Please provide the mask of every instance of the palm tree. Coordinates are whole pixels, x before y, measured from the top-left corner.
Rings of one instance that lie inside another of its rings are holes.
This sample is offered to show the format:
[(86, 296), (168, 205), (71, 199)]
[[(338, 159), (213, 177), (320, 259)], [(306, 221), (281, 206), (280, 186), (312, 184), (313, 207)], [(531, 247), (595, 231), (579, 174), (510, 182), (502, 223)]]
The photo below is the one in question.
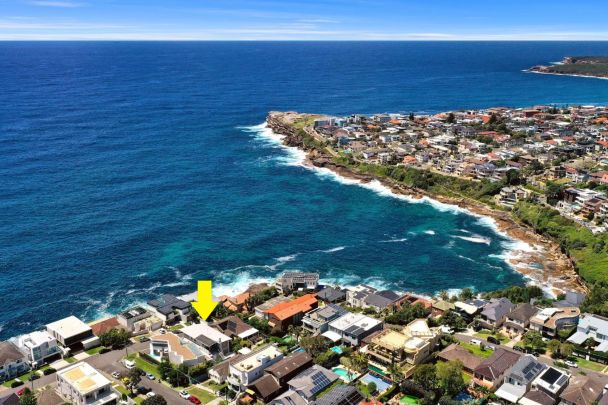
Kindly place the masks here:
[(396, 363), (392, 362), (388, 368), (389, 373), (394, 382), (398, 384), (403, 380), (404, 376), (404, 375), (400, 367)]
[(361, 372), (367, 367), (368, 363), (367, 356), (366, 358), (365, 354), (359, 352), (355, 352), (352, 356), (352, 361), (353, 367), (357, 370), (355, 371)]

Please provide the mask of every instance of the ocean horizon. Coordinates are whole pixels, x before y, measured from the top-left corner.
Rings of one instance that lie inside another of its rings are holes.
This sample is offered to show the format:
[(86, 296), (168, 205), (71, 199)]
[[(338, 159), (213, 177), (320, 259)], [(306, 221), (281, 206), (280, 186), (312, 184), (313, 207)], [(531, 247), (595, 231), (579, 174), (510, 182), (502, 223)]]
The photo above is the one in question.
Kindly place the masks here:
[(0, 100), (4, 108), (0, 115), (0, 240), (0, 291), (6, 299), (0, 318), (0, 340), (39, 328), (48, 323), (72, 314), (89, 321), (152, 299), (163, 293), (184, 294), (195, 291), (197, 279), (213, 279), (215, 295), (243, 291), (250, 283), (271, 280), (285, 270), (318, 271), (325, 282), (345, 286), (364, 282), (383, 288), (427, 294), (468, 287), (485, 291), (528, 282), (507, 263), (510, 253), (526, 247), (498, 232), (491, 220), (439, 202), (395, 196), (378, 183), (361, 184), (325, 170), (303, 167), (303, 153), (282, 146), (279, 137), (264, 127), (265, 116), (272, 110), (333, 114), (400, 112), (433, 113), (440, 111), (498, 106), (523, 107), (544, 104), (608, 104), (608, 81), (591, 78), (529, 74), (524, 69), (572, 55), (608, 55), (608, 42), (346, 42), (228, 42), (0, 42)]

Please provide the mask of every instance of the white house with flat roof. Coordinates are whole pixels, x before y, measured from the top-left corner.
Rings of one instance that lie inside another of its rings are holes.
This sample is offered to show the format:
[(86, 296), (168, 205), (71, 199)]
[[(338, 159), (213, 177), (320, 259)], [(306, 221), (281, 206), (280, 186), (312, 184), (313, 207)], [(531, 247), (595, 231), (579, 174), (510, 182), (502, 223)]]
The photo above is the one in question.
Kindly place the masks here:
[(230, 387), (235, 391), (241, 391), (245, 390), (247, 386), (251, 384), (258, 379), (263, 376), (265, 369), (279, 361), (284, 357), (281, 351), (275, 345), (268, 345), (259, 350), (250, 353), (242, 357), (236, 362), (229, 365), (229, 375), (227, 381)]
[(98, 346), (100, 342), (99, 338), (94, 335), (91, 327), (73, 315), (46, 325), (46, 329), (49, 334), (56, 339), (58, 343), (67, 348), (74, 349), (87, 349)]
[(57, 343), (57, 339), (49, 334), (47, 331), (35, 331), (28, 334), (22, 335), (12, 339), (11, 340), (26, 357), (32, 367), (37, 367), (62, 356), (62, 351)]
[(360, 344), (361, 340), (376, 331), (382, 330), (383, 326), (383, 321), (370, 317), (360, 313), (348, 313), (331, 322), (327, 332), (323, 333), (323, 335), (331, 340), (336, 341), (342, 339), (343, 342), (356, 346)]
[(171, 332), (166, 332), (168, 333), (151, 336), (150, 341), (150, 356), (160, 362), (165, 356), (172, 364), (194, 366), (203, 362), (206, 358), (205, 354), (201, 348), (196, 344)]
[(231, 338), (205, 323), (199, 324), (192, 324), (181, 329), (181, 333), (189, 340), (198, 345), (209, 360), (216, 360), (219, 358), (224, 358), (230, 354), (230, 344)]
[(118, 393), (112, 389), (111, 381), (86, 362), (80, 362), (57, 372), (57, 391), (63, 398), (76, 405), (99, 405), (114, 404), (118, 403), (119, 397)]
[(597, 315), (589, 314), (584, 314), (580, 317), (576, 332), (566, 340), (572, 343), (580, 345), (590, 338), (597, 342), (598, 346), (594, 348), (594, 350), (604, 352), (608, 351), (608, 319)]

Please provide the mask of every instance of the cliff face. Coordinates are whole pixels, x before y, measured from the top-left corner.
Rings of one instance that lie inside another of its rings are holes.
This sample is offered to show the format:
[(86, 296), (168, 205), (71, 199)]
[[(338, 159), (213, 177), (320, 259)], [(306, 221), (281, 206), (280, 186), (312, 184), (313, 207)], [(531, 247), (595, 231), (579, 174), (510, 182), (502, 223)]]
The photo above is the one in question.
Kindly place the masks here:
[(274, 132), (285, 136), (283, 143), (287, 146), (296, 147), (307, 152), (307, 159), (308, 163), (318, 167), (324, 167), (331, 163), (331, 156), (324, 152), (322, 148), (315, 148), (312, 144), (305, 141), (305, 136), (308, 140), (315, 139), (314, 130), (309, 126), (303, 126), (301, 122), (319, 117), (319, 115), (307, 114), (302, 114), (294, 112), (270, 112), (267, 117), (267, 124)]
[[(370, 174), (358, 171), (356, 167), (349, 167), (336, 163), (328, 148), (318, 146), (321, 139), (311, 126), (313, 119), (322, 116), (309, 114), (301, 114), (294, 112), (270, 112), (267, 118), (267, 125), (275, 132), (285, 136), (283, 141), (285, 145), (298, 148), (305, 151), (307, 156), (305, 164), (311, 166), (324, 167), (342, 176), (357, 180), (363, 183), (375, 180), (380, 182), (394, 193), (411, 196), (415, 198), (428, 197), (446, 203), (462, 207), (476, 214), (493, 218), (500, 230), (506, 233), (515, 239), (524, 241), (539, 248), (533, 252), (521, 251), (518, 259), (511, 260), (511, 264), (520, 272), (541, 284), (550, 285), (558, 292), (562, 290), (580, 290), (584, 292), (585, 288), (569, 259), (562, 254), (557, 244), (549, 238), (535, 233), (533, 229), (518, 222), (507, 212), (495, 210), (481, 202), (469, 198), (439, 195), (403, 184), (389, 177), (376, 177)], [(529, 266), (529, 263), (542, 263), (545, 270), (541, 271)]]
[(267, 124), (274, 132), (285, 136), (284, 143), (288, 146), (296, 147), (305, 149), (303, 136), (299, 134), (294, 124), (298, 120), (303, 118), (305, 115), (294, 112), (279, 112), (273, 111), (268, 114), (267, 119)]

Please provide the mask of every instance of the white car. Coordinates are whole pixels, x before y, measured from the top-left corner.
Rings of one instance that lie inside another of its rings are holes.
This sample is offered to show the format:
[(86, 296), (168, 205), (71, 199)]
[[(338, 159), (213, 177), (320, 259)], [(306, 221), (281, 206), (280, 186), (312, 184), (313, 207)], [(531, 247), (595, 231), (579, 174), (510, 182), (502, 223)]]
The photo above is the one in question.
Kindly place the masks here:
[(146, 377), (151, 380), (155, 380), (155, 376), (151, 373), (146, 373)]
[(115, 371), (111, 373), (112, 377), (117, 378), (115, 379), (119, 379), (121, 377), (121, 373), (117, 371)]
[(471, 344), (478, 345), (480, 346), (482, 342), (480, 340), (476, 339), (471, 339), (470, 342)]
[(563, 362), (570, 367), (574, 368), (578, 368), (578, 367), (577, 363), (569, 360), (567, 360)]
[(146, 397), (150, 398), (155, 396), (156, 394), (152, 391), (151, 391), (147, 393), (146, 396)]
[(133, 369), (135, 367), (135, 363), (134, 362), (129, 360), (125, 360), (124, 363), (125, 367), (128, 369)]
[(178, 394), (184, 399), (189, 399), (191, 395), (187, 392), (183, 390)]

